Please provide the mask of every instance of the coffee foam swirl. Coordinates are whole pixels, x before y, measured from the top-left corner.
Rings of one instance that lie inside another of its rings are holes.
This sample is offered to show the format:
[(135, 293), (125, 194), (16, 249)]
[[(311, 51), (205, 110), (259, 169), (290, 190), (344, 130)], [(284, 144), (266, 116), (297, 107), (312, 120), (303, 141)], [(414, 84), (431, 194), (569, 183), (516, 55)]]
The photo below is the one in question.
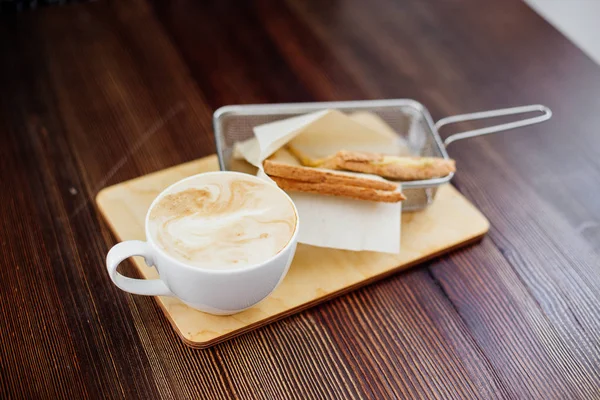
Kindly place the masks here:
[(155, 204), (149, 215), (149, 230), (153, 239), (166, 253), (187, 264), (204, 268), (217, 269), (237, 268), (262, 262), (272, 257), (285, 247), (293, 235), (296, 225), (296, 216), (293, 206), (288, 198), (270, 183), (246, 179), (237, 175), (217, 174), (209, 174), (200, 176), (173, 189)]

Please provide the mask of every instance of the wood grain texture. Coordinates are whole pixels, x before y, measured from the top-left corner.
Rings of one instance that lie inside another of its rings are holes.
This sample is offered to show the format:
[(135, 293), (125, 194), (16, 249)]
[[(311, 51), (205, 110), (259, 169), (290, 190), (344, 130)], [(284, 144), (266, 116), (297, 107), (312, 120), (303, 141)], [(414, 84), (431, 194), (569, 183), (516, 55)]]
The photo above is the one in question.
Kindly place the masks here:
[[(0, 17), (0, 205), (0, 341), (0, 398), (413, 398), (599, 398), (599, 388), (600, 210), (598, 180), (600, 77), (599, 67), (519, 0), (420, 0), (250, 1), (132, 1), (102, 1)], [(112, 286), (102, 267), (106, 251), (115, 241), (92, 203), (101, 188), (215, 152), (209, 117), (216, 107), (232, 103), (332, 100), (411, 97), (427, 105), (435, 117), (529, 103), (546, 103), (555, 113), (550, 123), (515, 132), (456, 143), (448, 149), (460, 169), (453, 183), (484, 212), (493, 228), (479, 246), (471, 247), (204, 351), (189, 349), (179, 340), (152, 299), (128, 296)]]
[[(244, 312), (229, 316), (214, 316), (192, 309), (174, 297), (155, 297), (158, 303), (181, 338), (192, 347), (205, 348), (258, 328), (386, 277), (448, 252), (478, 241), (489, 230), (489, 224), (485, 217), (449, 184), (440, 188), (433, 205), (420, 212), (402, 214), (402, 231), (401, 250), (399, 255), (370, 252), (355, 252), (321, 248), (299, 244), (290, 269), (280, 286), (262, 302)], [(151, 204), (161, 191), (180, 180), (199, 173), (219, 170), (217, 156), (213, 155), (105, 188), (97, 195), (96, 202), (102, 215), (119, 241), (134, 240), (146, 240), (145, 227), (145, 218)], [(141, 276), (147, 279), (160, 279), (156, 268), (148, 267), (141, 258), (136, 258), (134, 262)]]

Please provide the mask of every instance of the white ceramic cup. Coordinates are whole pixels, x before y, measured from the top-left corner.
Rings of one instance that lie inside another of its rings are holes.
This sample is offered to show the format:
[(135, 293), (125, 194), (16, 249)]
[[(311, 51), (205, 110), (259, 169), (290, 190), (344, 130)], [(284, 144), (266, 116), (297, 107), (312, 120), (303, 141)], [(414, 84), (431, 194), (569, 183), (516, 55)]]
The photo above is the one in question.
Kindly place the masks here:
[[(106, 263), (111, 280), (121, 289), (134, 294), (156, 296), (174, 296), (189, 306), (208, 313), (220, 315), (234, 314), (253, 306), (272, 293), (286, 275), (295, 253), (299, 223), (297, 211), (292, 201), (284, 191), (278, 188), (282, 195), (287, 197), (294, 208), (296, 219), (295, 231), (284, 248), (274, 256), (260, 263), (235, 269), (205, 269), (188, 265), (172, 257), (155, 244), (149, 231), (149, 214), (160, 199), (173, 188), (186, 181), (194, 179), (203, 174), (199, 174), (182, 180), (172, 185), (159, 194), (150, 207), (145, 220), (146, 241), (132, 240), (119, 243), (112, 247), (108, 253)], [(123, 260), (133, 256), (142, 256), (148, 266), (154, 266), (158, 271), (160, 278), (150, 280), (134, 279), (123, 276), (116, 269)], [(222, 172), (210, 172), (205, 174), (236, 174), (247, 180), (264, 181), (252, 175), (224, 171)]]

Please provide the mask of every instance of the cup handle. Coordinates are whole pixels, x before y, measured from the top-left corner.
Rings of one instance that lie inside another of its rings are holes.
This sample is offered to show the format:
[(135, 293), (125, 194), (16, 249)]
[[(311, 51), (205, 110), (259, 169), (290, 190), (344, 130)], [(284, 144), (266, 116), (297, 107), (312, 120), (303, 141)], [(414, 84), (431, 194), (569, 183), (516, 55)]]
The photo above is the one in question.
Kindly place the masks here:
[(137, 240), (132, 240), (119, 243), (112, 247), (107, 255), (106, 262), (109, 275), (114, 284), (121, 289), (127, 292), (140, 295), (159, 296), (172, 296), (173, 294), (161, 279), (143, 280), (145, 279), (134, 279), (126, 277), (117, 272), (117, 268), (120, 263), (126, 259), (133, 256), (143, 256), (147, 265), (151, 266), (154, 265), (151, 248), (146, 242)]

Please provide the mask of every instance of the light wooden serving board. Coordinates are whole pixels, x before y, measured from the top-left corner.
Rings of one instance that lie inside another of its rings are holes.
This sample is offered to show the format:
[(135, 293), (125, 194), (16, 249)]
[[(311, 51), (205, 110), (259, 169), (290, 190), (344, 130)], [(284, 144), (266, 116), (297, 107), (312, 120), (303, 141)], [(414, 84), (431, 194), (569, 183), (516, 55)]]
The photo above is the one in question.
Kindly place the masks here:
[[(269, 297), (250, 309), (232, 316), (214, 316), (192, 309), (173, 297), (157, 297), (157, 301), (177, 332), (188, 345), (201, 348), (213, 345), (347, 292), (481, 238), (489, 229), (488, 220), (450, 184), (439, 188), (434, 204), (424, 211), (402, 214), (401, 253), (396, 255), (368, 252), (356, 252), (319, 248), (300, 244), (289, 272), (279, 287)], [(96, 200), (99, 208), (118, 240), (145, 240), (144, 226), (145, 214), (154, 198), (165, 188), (178, 180), (197, 173), (218, 170), (217, 156), (211, 156), (174, 167), (106, 188), (99, 193)], [(148, 267), (136, 256), (134, 263), (144, 278), (151, 279), (159, 277), (156, 269)]]

